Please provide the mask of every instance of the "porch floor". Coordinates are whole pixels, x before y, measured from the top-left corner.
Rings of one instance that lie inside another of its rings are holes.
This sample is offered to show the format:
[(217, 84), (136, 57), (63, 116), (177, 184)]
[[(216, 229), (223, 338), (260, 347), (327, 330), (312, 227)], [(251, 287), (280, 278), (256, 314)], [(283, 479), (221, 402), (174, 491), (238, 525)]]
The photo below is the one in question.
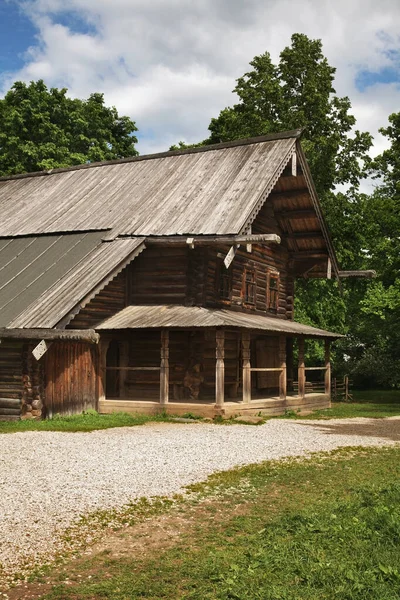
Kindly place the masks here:
[(241, 399), (230, 399), (224, 403), (222, 408), (216, 406), (214, 401), (208, 400), (200, 400), (194, 403), (184, 400), (168, 402), (162, 406), (159, 401), (153, 400), (105, 399), (99, 401), (99, 413), (108, 414), (115, 412), (120, 412), (150, 414), (156, 414), (164, 411), (169, 414), (182, 415), (189, 413), (204, 417), (212, 417), (219, 415), (226, 417), (245, 415), (254, 415), (260, 413), (264, 415), (277, 415), (284, 414), (286, 410), (293, 410), (302, 413), (330, 407), (331, 403), (329, 395), (317, 393), (309, 393), (302, 397), (295, 395), (287, 396), (285, 400), (278, 397), (257, 398), (245, 404)]

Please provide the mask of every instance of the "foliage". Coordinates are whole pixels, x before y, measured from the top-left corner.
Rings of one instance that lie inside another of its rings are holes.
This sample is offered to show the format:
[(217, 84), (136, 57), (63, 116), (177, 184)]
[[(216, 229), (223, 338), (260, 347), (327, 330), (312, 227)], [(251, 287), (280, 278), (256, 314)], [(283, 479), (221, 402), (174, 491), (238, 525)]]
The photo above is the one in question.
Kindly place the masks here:
[[(343, 280), (340, 287), (333, 281), (301, 280), (296, 281), (295, 317), (299, 321), (349, 335), (335, 346), (333, 361), (337, 374), (350, 373), (357, 384), (389, 386), (400, 385), (400, 286), (398, 282), (400, 267), (400, 113), (391, 115), (388, 126), (380, 131), (390, 140), (390, 147), (372, 162), (368, 155), (372, 140), (369, 133), (355, 130), (356, 120), (352, 114), (349, 97), (337, 97), (334, 87), (335, 68), (330, 65), (323, 54), (321, 40), (312, 40), (303, 34), (293, 34), (290, 45), (281, 52), (279, 62), (275, 65), (267, 51), (250, 62), (251, 69), (238, 79), (235, 90), (239, 101), (233, 106), (224, 109), (209, 123), (210, 137), (200, 144), (226, 141), (304, 127), (302, 144), (308, 160), (332, 237), (341, 269), (375, 269), (379, 275), (377, 281)], [(371, 195), (358, 192), (360, 179), (368, 175), (375, 177), (379, 184)], [(315, 362), (321, 360), (321, 351), (316, 344), (309, 343), (307, 353), (308, 360)]]
[(103, 94), (97, 93), (91, 94), (87, 100), (73, 99), (67, 96), (67, 89), (47, 88), (43, 81), (39, 80), (28, 85), (22, 82), (16, 82), (0, 102), (0, 175), (5, 175), (64, 167), (89, 162), (116, 159), (136, 155), (135, 144), (138, 140), (132, 135), (137, 129), (134, 122), (127, 116), (120, 117), (116, 109), (105, 106)]

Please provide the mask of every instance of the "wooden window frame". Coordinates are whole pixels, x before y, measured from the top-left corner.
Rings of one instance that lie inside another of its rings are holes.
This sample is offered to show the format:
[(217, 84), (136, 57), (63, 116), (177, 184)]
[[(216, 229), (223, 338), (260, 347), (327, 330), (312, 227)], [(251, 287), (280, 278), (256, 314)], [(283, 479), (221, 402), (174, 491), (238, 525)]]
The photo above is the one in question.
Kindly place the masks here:
[[(272, 312), (276, 313), (278, 309), (279, 303), (279, 295), (280, 279), (280, 275), (278, 271), (269, 270), (267, 274), (266, 304), (267, 312)], [(271, 287), (271, 281), (276, 281), (276, 287)]]
[[(227, 270), (223, 262), (221, 262), (218, 271), (218, 275), (216, 281), (216, 293), (217, 299), (220, 303), (230, 305), (232, 300), (232, 289), (233, 285), (232, 264)], [(223, 295), (225, 288), (223, 288), (223, 282), (227, 282), (227, 295)]]
[[(248, 267), (244, 269), (242, 283), (242, 295), (243, 305), (245, 306), (256, 307), (257, 286), (256, 269), (253, 267)], [(248, 275), (251, 275), (252, 281), (247, 280)], [(252, 293), (250, 298), (249, 289), (252, 288)]]

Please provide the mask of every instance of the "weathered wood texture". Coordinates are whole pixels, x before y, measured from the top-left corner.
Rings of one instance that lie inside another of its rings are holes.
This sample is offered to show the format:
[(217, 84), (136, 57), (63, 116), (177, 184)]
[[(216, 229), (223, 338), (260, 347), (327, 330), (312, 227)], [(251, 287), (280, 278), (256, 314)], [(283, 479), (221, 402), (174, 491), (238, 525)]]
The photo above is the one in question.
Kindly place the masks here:
[(223, 408), (216, 407), (213, 403), (169, 402), (164, 408), (159, 402), (148, 401), (136, 402), (121, 400), (105, 400), (100, 402), (99, 409), (101, 413), (108, 414), (121, 411), (130, 413), (155, 414), (165, 410), (168, 414), (182, 415), (188, 412), (205, 417), (213, 417), (217, 415), (227, 418), (240, 415), (261, 415), (271, 416), (284, 414), (288, 409), (304, 413), (309, 413), (318, 409), (330, 408), (331, 404), (329, 397), (323, 394), (310, 394), (303, 398), (294, 396), (283, 400), (279, 398), (272, 398), (244, 403), (225, 401)]
[(93, 327), (99, 322), (121, 310), (126, 306), (127, 269), (125, 269), (119, 274), (72, 319), (68, 326), (68, 329), (81, 329)]
[[(119, 347), (119, 357), (122, 349), (127, 344), (127, 370), (116, 369), (117, 365), (114, 359), (118, 352), (107, 353), (108, 361), (106, 390), (108, 398), (143, 399), (149, 398), (156, 399), (160, 396), (160, 369), (163, 365), (160, 331), (150, 330), (134, 330), (127, 332), (115, 332), (113, 336), (114, 341)], [(188, 378), (199, 379), (199, 398), (215, 401), (216, 371), (216, 330), (209, 331), (170, 331), (169, 336), (168, 377), (168, 394), (170, 399), (184, 399), (191, 392), (185, 382)], [(234, 331), (226, 331), (224, 349), (224, 396), (229, 397), (237, 397), (240, 382), (239, 360), (240, 356), (240, 334)], [(124, 387), (119, 383), (124, 376)]]
[(154, 247), (146, 250), (130, 267), (128, 278), (128, 304), (186, 304), (187, 285), (188, 249), (184, 247), (164, 248)]
[(32, 350), (37, 342), (28, 343), (14, 340), (2, 340), (0, 347), (0, 419), (4, 416), (13, 416), (25, 418), (38, 418), (42, 416), (43, 394), (44, 389), (43, 382), (43, 363), (36, 361), (32, 354)]
[(80, 413), (84, 410), (97, 409), (97, 389), (98, 347), (83, 343), (75, 342), (54, 342), (45, 356), (46, 379), (45, 400), (46, 416), (52, 416), (57, 413), (64, 414)]

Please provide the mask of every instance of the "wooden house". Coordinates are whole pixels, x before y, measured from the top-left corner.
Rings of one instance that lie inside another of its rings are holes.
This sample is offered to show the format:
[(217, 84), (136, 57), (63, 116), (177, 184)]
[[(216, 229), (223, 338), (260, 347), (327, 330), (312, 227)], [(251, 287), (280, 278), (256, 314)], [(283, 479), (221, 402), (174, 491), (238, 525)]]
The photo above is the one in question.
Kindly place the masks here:
[[(327, 407), (330, 403), (330, 374), (329, 343), (340, 335), (294, 322), (294, 282), (297, 277), (341, 277), (341, 273), (299, 139), (299, 130), (213, 146), (0, 178), (0, 414), (5, 418), (27, 418), (76, 413), (83, 410), (191, 413), (211, 416), (250, 413), (280, 413), (288, 409)], [(325, 364), (304, 366), (304, 342), (308, 337), (325, 341)], [(322, 373), (323, 387), (317, 390), (306, 383), (314, 369)], [(293, 342), (297, 346), (298, 364), (293, 365)]]

